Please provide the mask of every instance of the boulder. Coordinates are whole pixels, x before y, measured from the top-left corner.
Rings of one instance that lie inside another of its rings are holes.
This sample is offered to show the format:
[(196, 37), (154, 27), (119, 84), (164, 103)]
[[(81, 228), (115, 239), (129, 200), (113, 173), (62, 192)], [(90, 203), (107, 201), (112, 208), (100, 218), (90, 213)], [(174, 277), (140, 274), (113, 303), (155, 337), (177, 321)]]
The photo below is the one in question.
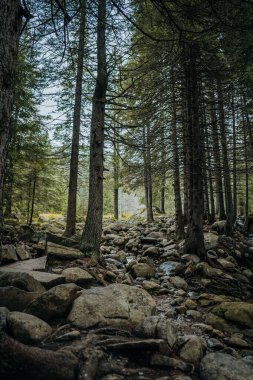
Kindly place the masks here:
[(223, 221), (218, 221), (212, 224), (211, 229), (214, 231), (218, 232), (219, 234), (223, 234), (225, 232), (226, 220), (221, 220)]
[(57, 265), (61, 264), (61, 263), (83, 258), (83, 253), (79, 250), (75, 248), (63, 246), (54, 243), (48, 242), (47, 245), (47, 265), (48, 267)]
[(26, 308), (26, 313), (34, 315), (46, 321), (51, 320), (55, 318), (63, 318), (70, 308), (73, 302), (78, 296), (77, 292), (82, 289), (75, 284), (70, 283), (56, 286), (41, 295), (35, 300)]
[(241, 359), (235, 357), (224, 353), (209, 353), (203, 358), (201, 362), (200, 369), (201, 379), (206, 380), (248, 380), (252, 379), (253, 374), (252, 369), (246, 362)]
[(153, 281), (144, 280), (142, 284), (143, 288), (148, 291), (152, 291), (159, 290), (161, 288), (159, 284)]
[(204, 239), (205, 249), (208, 250), (214, 249), (218, 247), (218, 242), (219, 236), (213, 233), (209, 232), (205, 232), (204, 235)]
[(165, 339), (168, 343), (170, 347), (174, 346), (177, 340), (177, 329), (175, 325), (172, 321), (172, 320), (159, 316), (149, 316), (144, 319), (137, 327), (135, 331), (139, 336), (147, 338), (156, 338)]
[(186, 281), (182, 278), (178, 276), (172, 276), (174, 277), (170, 277), (170, 280), (175, 287), (181, 289), (185, 290), (186, 292), (188, 289), (188, 285)]
[(140, 277), (149, 278), (154, 276), (155, 274), (155, 268), (146, 263), (135, 263), (131, 268), (132, 275), (135, 277)]
[(52, 333), (52, 328), (44, 321), (32, 315), (20, 312), (15, 311), (11, 312), (7, 315), (7, 321), (9, 330), (12, 336), (18, 340), (24, 343), (30, 343), (28, 342), (34, 343), (39, 342), (48, 336)]
[(8, 286), (6, 287), (0, 287), (0, 307), (5, 307), (12, 311), (22, 311), (35, 299), (42, 294), (39, 292), (28, 292), (17, 288), (12, 286)]
[(33, 278), (32, 276), (25, 272), (1, 272), (0, 270), (0, 287), (10, 286), (14, 287), (30, 292), (36, 292), (40, 293), (45, 292), (45, 290), (44, 286), (42, 286), (40, 282)]
[(83, 290), (80, 296), (75, 300), (71, 311), (68, 317), (68, 321), (81, 328), (88, 328), (97, 325), (101, 326), (112, 325), (135, 325), (141, 322), (146, 316), (150, 316), (155, 311), (155, 302), (151, 296), (143, 289), (122, 284), (113, 284), (106, 287), (100, 287)]
[(185, 336), (186, 342), (180, 350), (180, 357), (187, 362), (189, 362), (195, 365), (199, 363), (203, 356), (206, 348), (206, 344), (205, 340), (201, 337), (194, 335), (188, 335), (190, 336)]
[(207, 277), (212, 278), (221, 276), (223, 274), (222, 270), (215, 268), (211, 267), (208, 263), (204, 262), (200, 262), (200, 263), (196, 265), (197, 270), (202, 274)]
[(231, 332), (236, 331), (236, 328), (231, 325), (222, 318), (212, 313), (208, 313), (206, 316), (205, 322), (209, 325), (210, 325), (216, 329), (221, 330), (219, 331)]
[(245, 302), (224, 302), (217, 306), (212, 309), (212, 313), (227, 320), (232, 322), (237, 323), (243, 326), (253, 328), (253, 304)]
[(158, 247), (150, 246), (152, 247), (148, 247), (144, 252), (143, 255), (152, 256), (158, 256), (160, 252), (160, 251)]
[(22, 260), (27, 260), (31, 258), (31, 256), (29, 250), (27, 250), (26, 246), (22, 243), (20, 243), (16, 245), (16, 250), (17, 254), (21, 261)]
[(27, 241), (27, 242), (31, 241), (32, 238), (35, 231), (34, 230), (32, 227), (26, 224), (24, 224), (20, 226), (19, 232), (18, 236), (20, 241)]
[(71, 267), (73, 268), (68, 268), (63, 270), (61, 274), (65, 277), (65, 281), (68, 283), (85, 283), (89, 282), (94, 279), (93, 278), (87, 271), (77, 267)]
[(3, 263), (13, 262), (18, 261), (18, 259), (15, 247), (12, 245), (3, 245), (1, 249), (0, 247), (0, 262)]

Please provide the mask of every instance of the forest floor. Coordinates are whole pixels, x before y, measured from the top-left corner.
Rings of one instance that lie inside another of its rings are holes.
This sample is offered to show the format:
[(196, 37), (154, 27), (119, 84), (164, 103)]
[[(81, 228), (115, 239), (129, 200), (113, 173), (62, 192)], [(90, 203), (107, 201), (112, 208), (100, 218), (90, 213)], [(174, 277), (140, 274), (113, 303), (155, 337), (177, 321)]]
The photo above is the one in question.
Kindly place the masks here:
[[(237, 231), (232, 238), (222, 235), (222, 221), (205, 228), (205, 242), (208, 260), (202, 263), (196, 255), (183, 254), (184, 242), (175, 242), (174, 237), (174, 220), (162, 216), (153, 223), (132, 221), (109, 223), (104, 227), (101, 247), (102, 261), (98, 266), (92, 266), (89, 258), (84, 258), (75, 241), (61, 240), (64, 225), (61, 221), (45, 223), (34, 230), (27, 226), (6, 226), (6, 235), (2, 251), (2, 264), (0, 268), (0, 326), (3, 331), (0, 342), (0, 353), (1, 361), (0, 374), (2, 379), (51, 379), (152, 380), (249, 380), (253, 379), (253, 240)], [(79, 224), (78, 231), (83, 227)]]

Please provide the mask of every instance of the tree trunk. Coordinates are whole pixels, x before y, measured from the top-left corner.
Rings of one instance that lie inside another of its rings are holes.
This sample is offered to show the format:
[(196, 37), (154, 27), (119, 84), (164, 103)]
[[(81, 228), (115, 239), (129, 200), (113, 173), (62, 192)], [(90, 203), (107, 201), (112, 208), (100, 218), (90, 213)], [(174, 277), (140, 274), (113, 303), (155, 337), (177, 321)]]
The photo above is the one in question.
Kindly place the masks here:
[(165, 158), (166, 154), (165, 145), (165, 129), (163, 125), (162, 127), (161, 146), (161, 180), (160, 199), (160, 210), (162, 214), (165, 214), (165, 195), (166, 177), (166, 165)]
[(244, 222), (244, 230), (246, 231), (248, 230), (249, 222), (249, 180), (248, 161), (248, 157), (247, 138), (247, 134), (246, 130), (247, 126), (245, 124), (245, 118), (244, 111), (242, 115), (243, 119), (243, 129), (244, 147), (245, 167), (245, 206), (244, 213), (245, 217)]
[(233, 206), (231, 186), (230, 177), (230, 173), (228, 153), (227, 142), (227, 134), (225, 120), (224, 107), (222, 87), (220, 82), (218, 82), (217, 91), (218, 89), (218, 104), (219, 112), (221, 141), (223, 161), (224, 185), (225, 189), (226, 201), (226, 209), (227, 219), (225, 228), (225, 232), (228, 237), (232, 234), (234, 218)]
[[(182, 91), (182, 116), (183, 136), (183, 174), (184, 174), (183, 178), (184, 202), (183, 200), (184, 208), (183, 206), (184, 212), (184, 225), (188, 225), (188, 206), (189, 196), (187, 182), (188, 184), (188, 167), (186, 159), (188, 153), (187, 134), (187, 106), (186, 95), (185, 91)], [(185, 86), (184, 82), (182, 87), (186, 87)]]
[(174, 71), (172, 67), (171, 73), (172, 105), (172, 132), (171, 137), (172, 135), (173, 159), (173, 164), (174, 186), (174, 193), (175, 207), (176, 229), (176, 235), (177, 239), (184, 239), (184, 224), (182, 208), (181, 194), (180, 183), (180, 177), (179, 158), (178, 149), (177, 122), (176, 103), (175, 88), (175, 84)]
[(236, 219), (237, 213), (237, 155), (236, 148), (237, 150), (236, 137), (236, 128), (235, 113), (234, 94), (233, 92), (232, 95), (232, 100), (231, 105), (232, 111), (232, 115), (233, 135), (233, 201), (234, 215)]
[(151, 162), (150, 141), (150, 129), (148, 126), (147, 129), (143, 128), (143, 149), (144, 171), (144, 178), (145, 198), (146, 202), (147, 220), (148, 222), (152, 222), (154, 220), (153, 215), (153, 207), (152, 186), (152, 175), (151, 170), (152, 172)]
[(118, 152), (119, 148), (119, 144), (116, 142), (114, 142), (115, 146), (114, 145), (113, 162), (113, 167), (114, 187), (114, 217), (117, 221), (119, 218), (119, 154)]
[(211, 103), (210, 105), (211, 123), (212, 127), (213, 149), (214, 165), (215, 175), (217, 204), (217, 208), (219, 212), (219, 219), (223, 221), (226, 217), (225, 212), (222, 181), (221, 162), (220, 151), (218, 131), (215, 104), (215, 100), (213, 91), (211, 91), (210, 95), (210, 99)]
[(74, 236), (76, 229), (76, 204), (77, 192), (78, 170), (79, 145), (80, 129), (81, 117), (82, 95), (83, 67), (85, 44), (85, 32), (86, 10), (86, 0), (81, 0), (80, 4), (80, 16), (79, 39), (77, 70), (76, 80), (74, 109), (73, 118), (72, 143), (71, 153), (68, 197), (67, 222), (65, 231), (63, 236), (69, 237)]
[(106, 58), (106, 43), (105, 39), (106, 25), (106, 0), (98, 0), (98, 15), (97, 38), (97, 73), (96, 84), (92, 102), (92, 115), (90, 141), (90, 158), (89, 181), (89, 196), (87, 216), (81, 242), (81, 250), (88, 254), (92, 254), (93, 260), (97, 262), (100, 256), (100, 243), (102, 231), (103, 203), (103, 174), (104, 168), (103, 164), (104, 158), (104, 130), (105, 108), (106, 94), (108, 82)]
[(31, 211), (29, 221), (29, 225), (33, 224), (32, 223), (34, 211), (35, 199), (36, 186), (37, 178), (36, 174), (34, 174), (33, 183), (32, 193), (31, 206)]
[(203, 140), (202, 131), (200, 127), (199, 118), (198, 90), (197, 79), (197, 74), (196, 59), (199, 54), (199, 50), (197, 44), (191, 43), (185, 44), (185, 55), (184, 59), (185, 71), (185, 85), (187, 104), (187, 130), (186, 141), (188, 146), (186, 159), (188, 170), (188, 190), (189, 194), (188, 215), (188, 229), (185, 244), (185, 252), (189, 253), (196, 254), (202, 259), (206, 259), (206, 252), (204, 244), (203, 227), (203, 164), (202, 160), (203, 154)]
[(9, 140), (11, 125), (11, 116), (14, 98), (15, 80), (15, 73), (18, 51), (18, 42), (21, 23), (20, 5), (19, 0), (9, 0), (7, 1), (1, 1), (0, 12), (0, 93), (0, 236), (1, 238), (3, 223), (3, 189), (5, 172), (7, 145)]

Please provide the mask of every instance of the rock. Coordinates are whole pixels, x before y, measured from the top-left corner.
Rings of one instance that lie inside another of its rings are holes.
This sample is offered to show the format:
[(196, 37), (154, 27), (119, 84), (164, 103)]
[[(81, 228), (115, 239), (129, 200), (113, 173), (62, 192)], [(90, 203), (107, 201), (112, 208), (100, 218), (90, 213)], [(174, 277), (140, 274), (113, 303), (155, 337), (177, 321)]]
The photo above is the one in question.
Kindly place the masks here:
[(46, 321), (56, 318), (62, 318), (67, 313), (71, 306), (73, 302), (78, 296), (77, 292), (82, 289), (75, 284), (70, 283), (56, 286), (52, 288), (48, 291), (44, 293), (35, 300), (27, 307), (26, 312), (30, 314), (34, 315)]
[(153, 354), (151, 357), (150, 363), (152, 366), (167, 367), (178, 369), (184, 372), (191, 372), (193, 368), (188, 364), (184, 362), (181, 360), (170, 357), (163, 355), (157, 354)]
[(89, 282), (94, 279), (93, 278), (88, 272), (80, 268), (76, 267), (71, 267), (73, 268), (68, 268), (62, 271), (62, 275), (65, 277), (66, 282), (79, 283), (85, 283)]
[(187, 316), (194, 319), (198, 319), (202, 317), (202, 315), (199, 311), (195, 310), (187, 310), (186, 313)]
[(126, 238), (124, 237), (118, 236), (120, 237), (115, 238), (113, 241), (113, 245), (115, 245), (120, 246), (125, 244), (126, 242)]
[(40, 293), (45, 292), (45, 288), (42, 286), (40, 282), (35, 279), (30, 275), (28, 273), (22, 272), (1, 272), (0, 270), (0, 287), (7, 286), (12, 286), (20, 289), (23, 290), (31, 292), (36, 292)]
[(158, 239), (157, 238), (149, 237), (141, 237), (141, 242), (144, 246), (144, 244), (149, 244), (156, 245), (158, 243)]
[(29, 250), (27, 250), (26, 246), (22, 243), (20, 243), (16, 245), (16, 250), (17, 254), (21, 261), (22, 260), (27, 260), (31, 258), (31, 256)]
[(197, 264), (196, 269), (202, 274), (207, 277), (211, 277), (210, 278), (222, 276), (223, 273), (222, 270), (211, 267), (208, 263), (204, 262), (199, 262), (201, 263)]
[(160, 316), (150, 316), (146, 318), (137, 326), (137, 327), (135, 331), (139, 336), (147, 338), (156, 338), (165, 339), (168, 343), (170, 347), (173, 347), (177, 340), (177, 329), (173, 322), (170, 320)]
[(48, 267), (57, 265), (63, 263), (61, 262), (66, 262), (74, 260), (83, 258), (83, 253), (79, 250), (75, 248), (67, 247), (59, 245), (54, 243), (48, 242), (47, 245), (47, 265)]
[(5, 263), (18, 261), (18, 257), (17, 256), (15, 247), (12, 245), (3, 245), (1, 250), (0, 248), (0, 263)]
[(187, 340), (186, 342), (180, 350), (180, 357), (187, 362), (189, 362), (195, 365), (199, 363), (203, 356), (206, 348), (206, 343), (204, 339), (198, 336), (194, 335), (184, 336)]
[(135, 325), (141, 322), (146, 317), (152, 315), (155, 310), (155, 302), (151, 296), (143, 289), (122, 284), (113, 284), (106, 287), (100, 287), (83, 290), (80, 296), (75, 300), (71, 311), (68, 317), (68, 321), (78, 327), (83, 328), (88, 328), (97, 325), (101, 326), (112, 325), (127, 325), (131, 324)]
[(208, 313), (205, 320), (206, 323), (212, 326), (216, 329), (227, 332), (231, 332), (236, 331), (238, 330), (236, 328), (232, 326), (222, 318), (212, 313)]
[(149, 265), (145, 263), (135, 263), (131, 268), (131, 272), (134, 277), (138, 277), (149, 278), (154, 276), (155, 274), (155, 269)]
[(35, 299), (39, 296), (41, 295), (41, 293), (35, 292), (28, 292), (17, 288), (12, 286), (7, 286), (9, 287), (0, 287), (0, 307), (5, 307), (12, 311), (23, 311), (27, 306), (29, 304)]
[(160, 251), (158, 247), (151, 246), (153, 247), (149, 247), (144, 251), (143, 255), (152, 256), (158, 256), (160, 252)]
[(184, 306), (188, 309), (192, 310), (196, 310), (197, 308), (197, 302), (193, 300), (189, 299), (188, 299), (184, 302)]
[(211, 229), (214, 231), (218, 232), (219, 234), (223, 234), (225, 232), (226, 220), (221, 220), (223, 221), (218, 221), (212, 224)]
[(248, 348), (250, 347), (249, 343), (244, 340), (241, 338), (237, 336), (233, 336), (227, 340), (226, 343), (230, 346), (241, 348)]
[(209, 232), (204, 232), (204, 239), (205, 249), (208, 250), (214, 249), (218, 247), (218, 242), (219, 236), (213, 233)]
[(7, 317), (8, 327), (13, 337), (20, 341), (24, 343), (31, 342), (35, 343), (41, 341), (52, 333), (52, 329), (47, 323), (40, 319), (32, 315), (20, 312), (15, 311), (9, 313)]
[(5, 307), (0, 307), (0, 330), (4, 329), (6, 327), (7, 321), (7, 317), (9, 313), (9, 310)]
[(182, 278), (178, 276), (172, 276), (174, 277), (170, 277), (170, 280), (175, 287), (178, 288), (182, 289), (186, 291), (188, 290), (188, 285), (186, 281)]
[(219, 305), (215, 307), (212, 309), (212, 313), (229, 321), (240, 324), (240, 325), (245, 326), (252, 328), (253, 326), (253, 304), (244, 302), (224, 302)]
[(200, 369), (201, 379), (206, 380), (248, 380), (252, 379), (252, 368), (246, 364), (246, 362), (241, 359), (232, 356), (224, 353), (210, 353), (203, 358), (201, 362)]
[(159, 284), (153, 281), (144, 280), (142, 284), (143, 288), (148, 291), (152, 291), (159, 290), (161, 288)]
[(32, 239), (34, 233), (34, 229), (30, 226), (26, 224), (22, 224), (24, 225), (20, 225), (19, 233), (18, 236), (20, 241), (30, 242)]
[(227, 269), (231, 269), (235, 267), (235, 264), (232, 262), (228, 260), (221, 258), (220, 257), (217, 261), (223, 268)]

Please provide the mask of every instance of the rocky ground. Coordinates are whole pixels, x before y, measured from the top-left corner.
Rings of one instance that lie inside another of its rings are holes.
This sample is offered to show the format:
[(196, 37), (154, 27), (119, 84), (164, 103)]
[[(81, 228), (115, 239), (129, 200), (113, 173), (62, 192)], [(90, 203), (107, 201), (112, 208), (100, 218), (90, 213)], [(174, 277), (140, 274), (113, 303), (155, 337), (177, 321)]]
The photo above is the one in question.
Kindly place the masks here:
[(109, 224), (104, 228), (101, 246), (102, 262), (94, 267), (88, 259), (79, 251), (77, 242), (60, 238), (64, 226), (62, 222), (57, 222), (52, 225), (45, 223), (34, 231), (28, 226), (7, 225), (2, 251), (0, 273), (0, 354), (1, 360), (0, 373), (1, 379), (51, 379), (82, 380), (86, 379), (119, 380), (123, 379), (156, 380), (249, 380), (253, 379), (253, 241), (237, 231), (232, 239), (222, 235), (222, 221), (205, 230), (205, 243), (208, 255), (208, 262), (201, 262), (196, 255), (183, 254), (184, 242), (175, 242), (174, 237), (174, 220), (161, 217), (151, 224), (144, 222), (120, 222)]

